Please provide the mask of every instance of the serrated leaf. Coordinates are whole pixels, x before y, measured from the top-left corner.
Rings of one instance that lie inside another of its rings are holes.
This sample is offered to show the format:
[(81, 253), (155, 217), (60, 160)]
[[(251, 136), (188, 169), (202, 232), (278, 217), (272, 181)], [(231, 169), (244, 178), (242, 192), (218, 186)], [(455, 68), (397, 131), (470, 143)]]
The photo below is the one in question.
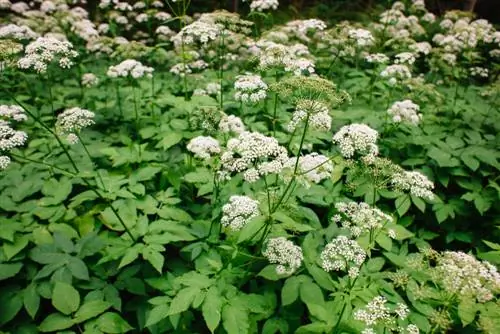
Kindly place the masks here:
[(148, 327), (153, 325), (168, 317), (169, 304), (162, 304), (154, 307), (149, 313), (146, 320), (146, 326)]
[(459, 302), (458, 307), (458, 314), (463, 326), (464, 327), (465, 327), (474, 321), (477, 311), (478, 311), (476, 303), (471, 299), (463, 299)]
[(170, 305), (170, 309), (169, 310), (168, 315), (172, 315), (184, 312), (188, 309), (198, 293), (201, 291), (198, 287), (188, 287), (179, 291), (172, 301)]
[(83, 280), (89, 280), (89, 275), (87, 267), (84, 262), (80, 259), (76, 257), (70, 257), (67, 266), (71, 273), (74, 277)]
[(24, 290), (23, 295), (23, 303), (26, 310), (29, 315), (34, 319), (36, 315), (40, 305), (40, 297), (36, 289), (36, 285), (32, 283)]
[(250, 326), (249, 322), (248, 313), (241, 305), (228, 303), (223, 307), (222, 312), (222, 316), (223, 326), (227, 333), (236, 334), (248, 334)]
[(66, 329), (72, 327), (74, 324), (73, 320), (68, 316), (58, 313), (52, 313), (46, 318), (41, 323), (38, 328), (42, 332), (54, 332)]
[(110, 306), (111, 308), (111, 303), (105, 301), (99, 300), (95, 300), (84, 303), (80, 308), (75, 314), (74, 319), (75, 323), (80, 323), (88, 320), (92, 318), (96, 317), (106, 311)]
[(299, 296), (299, 287), (303, 280), (301, 278), (297, 277), (289, 277), (285, 282), (285, 283), (282, 288), (281, 293), (282, 304), (285, 306), (291, 304), (297, 300)]
[(257, 238), (263, 232), (265, 225), (267, 221), (267, 218), (263, 216), (259, 216), (252, 219), (247, 223), (239, 233), (237, 243), (241, 243), (243, 242), (250, 241)]
[(324, 297), (322, 291), (318, 285), (310, 281), (306, 281), (301, 284), (299, 290), (300, 297), (303, 302), (308, 305), (311, 304), (317, 304), (321, 305), (324, 304)]
[(398, 197), (395, 202), (395, 206), (399, 216), (402, 217), (409, 209), (411, 205), (410, 195), (403, 195), (399, 197)]
[(52, 305), (59, 311), (64, 314), (68, 315), (74, 312), (78, 309), (80, 302), (80, 296), (77, 290), (70, 285), (66, 283), (57, 281), (55, 284), (52, 294)]
[(376, 240), (375, 240), (379, 246), (381, 246), (384, 250), (389, 251), (391, 251), (392, 247), (392, 239), (387, 236), (386, 234), (382, 233), (380, 233), (376, 238)]
[(160, 252), (150, 249), (150, 247), (148, 247), (143, 250), (143, 258), (147, 261), (160, 273), (162, 273), (162, 270), (164, 262), (164, 257)]
[(223, 300), (219, 293), (217, 287), (212, 286), (208, 291), (202, 306), (202, 314), (205, 321), (211, 333), (214, 333), (221, 321), (222, 313)]
[(107, 312), (100, 316), (97, 320), (97, 326), (102, 332), (107, 333), (115, 334), (125, 333), (133, 329), (119, 314), (112, 312)]

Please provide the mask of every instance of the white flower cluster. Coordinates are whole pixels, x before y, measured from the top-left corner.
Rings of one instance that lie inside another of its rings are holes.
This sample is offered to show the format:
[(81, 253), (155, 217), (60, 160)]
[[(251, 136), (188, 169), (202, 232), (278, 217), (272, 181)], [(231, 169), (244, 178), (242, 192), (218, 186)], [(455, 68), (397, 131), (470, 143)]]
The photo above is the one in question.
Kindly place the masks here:
[[(298, 182), (309, 188), (311, 183), (320, 183), (322, 180), (330, 178), (333, 171), (333, 164), (328, 157), (315, 152), (299, 157), (296, 175)], [(291, 157), (285, 164), (285, 173), (281, 176), (286, 182), (290, 181), (294, 174), (295, 166), (297, 162), (297, 157)]]
[(272, 68), (282, 67), (287, 72), (292, 72), (296, 75), (309, 74), (313, 74), (315, 71), (315, 64), (309, 59), (300, 57), (297, 53), (297, 50), (291, 47), (276, 43), (271, 42), (264, 46), (259, 55), (259, 69), (266, 70)]
[(391, 179), (391, 183), (394, 188), (398, 191), (408, 191), (412, 195), (418, 197), (425, 198), (431, 200), (434, 198), (434, 194), (432, 192), (434, 185), (426, 176), (421, 173), (417, 171), (402, 171), (404, 172), (394, 174)]
[(56, 129), (59, 134), (67, 136), (67, 140), (72, 144), (74, 144), (78, 142), (77, 134), (83, 129), (92, 125), (96, 122), (94, 120), (95, 114), (88, 110), (79, 108), (78, 106), (73, 108), (67, 109), (57, 116)]
[(216, 139), (206, 136), (199, 136), (190, 140), (186, 148), (191, 152), (197, 157), (201, 159), (209, 159), (213, 155), (220, 154), (221, 150), (219, 143)]
[(406, 65), (396, 64), (388, 66), (380, 73), (381, 77), (389, 79), (388, 80), (389, 84), (394, 85), (395, 85), (406, 79), (410, 79), (412, 77), (411, 73), (409, 69)]
[(295, 131), (296, 127), (302, 122), (309, 116), (309, 125), (314, 129), (320, 131), (326, 132), (330, 131), (331, 127), (332, 118), (329, 114), (329, 108), (323, 103), (318, 101), (307, 99), (301, 99), (297, 104), (296, 108), (292, 116), (291, 120), (287, 126), (287, 130), (291, 132)]
[(382, 53), (376, 53), (374, 54), (369, 54), (365, 56), (365, 60), (369, 63), (381, 64), (386, 63), (389, 61), (389, 57), (386, 55)]
[(0, 39), (6, 39), (25, 40), (29, 40), (37, 38), (39, 36), (32, 29), (27, 26), (23, 25), (24, 26), (20, 26), (13, 24), (10, 24), (0, 27)]
[(107, 72), (107, 76), (111, 78), (123, 77), (127, 77), (129, 76), (135, 79), (141, 78), (145, 76), (151, 77), (154, 70), (152, 67), (145, 66), (140, 62), (136, 60), (132, 59), (127, 59), (118, 64), (114, 66), (110, 66)]
[(488, 78), (489, 74), (489, 72), (487, 68), (479, 67), (471, 67), (470, 70), (469, 69), (471, 75), (477, 77)]
[(497, 271), (497, 268), (486, 261), (480, 262), (472, 256), (462, 252), (446, 251), (438, 258), (434, 276), (446, 291), (450, 293), (455, 294), (464, 299), (472, 298), (477, 299), (478, 302), (483, 303), (493, 299), (495, 294), (500, 293), (500, 275)]
[[(377, 296), (372, 300), (363, 308), (357, 310), (354, 314), (354, 319), (364, 322), (368, 328), (364, 330), (371, 330), (374, 334), (372, 327), (381, 324), (388, 326), (395, 326), (395, 316), (402, 320), (406, 319), (409, 313), (409, 309), (406, 305), (402, 303), (398, 303), (395, 309), (391, 310), (386, 304), (387, 302), (386, 298), (381, 296)], [(368, 334), (370, 331), (367, 331)]]
[(366, 258), (366, 253), (355, 240), (351, 240), (345, 236), (338, 236), (326, 245), (326, 246), (320, 255), (321, 265), (324, 270), (328, 272), (333, 271), (348, 271), (349, 277), (354, 278), (358, 276), (360, 268)]
[(363, 233), (383, 228), (387, 223), (393, 221), (392, 217), (386, 214), (377, 208), (372, 207), (366, 203), (362, 202), (361, 203), (349, 202), (350, 203), (343, 202), (335, 203), (335, 208), (341, 213), (332, 217), (332, 221), (342, 224), (342, 227), (349, 229), (351, 233), (354, 237), (358, 237)]
[(98, 77), (94, 74), (92, 73), (86, 73), (82, 75), (81, 83), (83, 85), (81, 86), (88, 87), (86, 88), (91, 87), (97, 85), (99, 81)]
[(17, 122), (23, 121), (27, 120), (27, 117), (23, 110), (20, 106), (14, 105), (0, 105), (0, 121), (2, 120), (7, 121), (11, 119)]
[(64, 41), (49, 37), (40, 37), (28, 44), (25, 50), (25, 56), (18, 60), (18, 67), (22, 69), (28, 69), (32, 68), (39, 73), (45, 73), (49, 64), (58, 59), (58, 65), (62, 68), (69, 68), (73, 65), (72, 58), (75, 58), (79, 54), (73, 50), (73, 46), (70, 42)]
[(275, 10), (277, 9), (279, 5), (279, 1), (277, 0), (249, 0), (251, 1), (250, 5), (250, 9), (253, 11), (264, 11), (272, 9)]
[(358, 28), (359, 29), (352, 29), (348, 30), (348, 38), (353, 41), (357, 46), (358, 47), (365, 47), (370, 46), (374, 44), (375, 40), (371, 32), (367, 30)]
[(268, 260), (271, 264), (278, 264), (276, 268), (276, 272), (280, 275), (291, 275), (300, 267), (303, 260), (303, 256), (301, 248), (297, 246), (292, 242), (283, 237), (279, 237), (270, 239), (266, 243), (266, 248), (263, 254)]
[(249, 220), (260, 215), (259, 207), (259, 203), (258, 201), (246, 196), (239, 196), (235, 195), (230, 197), (229, 202), (222, 207), (222, 211), (223, 215), (221, 219), (221, 224), (231, 230), (236, 231), (240, 230), (247, 224)]
[(206, 44), (209, 42), (217, 39), (221, 31), (221, 26), (209, 21), (196, 21), (184, 27), (179, 33), (172, 37), (171, 41), (177, 46), (182, 44), (189, 45), (197, 43)]
[(418, 42), (420, 43), (411, 44), (409, 47), (412, 51), (416, 53), (420, 53), (424, 55), (428, 55), (431, 52), (432, 48), (431, 44), (427, 42)]
[(340, 152), (344, 158), (351, 159), (355, 158), (356, 156), (360, 156), (365, 163), (371, 163), (378, 154), (378, 147), (376, 143), (378, 136), (378, 132), (366, 125), (362, 124), (355, 124), (343, 126), (333, 137), (333, 142), (339, 145)]
[(27, 135), (25, 132), (21, 131), (14, 130), (6, 121), (0, 120), (0, 169), (5, 169), (10, 163), (10, 158), (4, 154), (8, 151), (20, 146), (24, 145), (27, 139)]
[(234, 87), (236, 91), (234, 97), (236, 101), (240, 101), (244, 103), (256, 103), (265, 99), (267, 95), (266, 93), (268, 86), (262, 79), (259, 75), (246, 74), (237, 76), (235, 82)]
[(418, 125), (423, 116), (419, 112), (420, 108), (418, 105), (407, 99), (408, 100), (399, 101), (395, 102), (388, 110), (388, 114), (392, 116), (393, 121), (396, 123), (405, 122), (409, 123), (413, 125)]
[(414, 54), (410, 52), (401, 52), (403, 53), (396, 54), (395, 57), (395, 64), (404, 64), (413, 65), (416, 60), (416, 58)]
[(245, 131), (245, 127), (242, 121), (239, 117), (233, 115), (229, 115), (221, 118), (221, 119), (218, 126), (220, 131), (224, 133), (234, 133), (239, 134)]
[(248, 182), (254, 182), (264, 175), (281, 172), (285, 164), (288, 160), (287, 150), (278, 143), (277, 139), (260, 134), (256, 132), (250, 132), (244, 131), (236, 138), (231, 138), (227, 144), (227, 149), (221, 156), (222, 172), (221, 177), (230, 177), (231, 173), (244, 172), (243, 177)]

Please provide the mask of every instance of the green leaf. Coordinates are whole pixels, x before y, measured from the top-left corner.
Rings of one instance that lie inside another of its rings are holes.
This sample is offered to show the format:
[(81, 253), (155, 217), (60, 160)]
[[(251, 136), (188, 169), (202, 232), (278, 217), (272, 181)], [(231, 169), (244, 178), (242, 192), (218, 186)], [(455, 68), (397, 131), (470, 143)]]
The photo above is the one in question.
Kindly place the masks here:
[(316, 304), (320, 305), (324, 304), (324, 297), (322, 292), (319, 286), (316, 284), (310, 281), (306, 281), (301, 284), (299, 289), (300, 295), (301, 300), (307, 305), (312, 304)]
[(125, 333), (133, 329), (119, 314), (112, 312), (107, 312), (100, 316), (97, 320), (97, 326), (102, 332), (107, 333), (115, 333), (119, 334), (121, 333)]
[(74, 277), (83, 280), (89, 280), (89, 275), (87, 267), (84, 262), (80, 259), (76, 257), (70, 257), (67, 266), (71, 273)]
[(143, 246), (142, 244), (138, 244), (133, 247), (128, 249), (127, 249), (118, 267), (118, 268), (122, 268), (126, 266), (134, 261), (138, 258), (139, 254), (140, 251)]
[(170, 304), (162, 304), (153, 308), (149, 313), (146, 320), (146, 326), (148, 327), (153, 325), (168, 317), (169, 305)]
[(28, 245), (29, 240), (27, 236), (25, 235), (24, 235), (20, 237), (16, 236), (14, 241), (13, 243), (7, 242), (6, 241), (3, 245), (3, 249), (5, 256), (6, 260), (10, 260), (11, 259)]
[(169, 310), (168, 315), (172, 315), (184, 312), (189, 308), (194, 299), (195, 299), (196, 295), (200, 293), (200, 289), (197, 287), (188, 287), (179, 291), (172, 301), (170, 305), (170, 309)]
[(426, 205), (425, 201), (420, 198), (413, 195), (409, 195), (411, 196), (411, 200), (414, 205), (423, 213), (425, 212)]
[(278, 333), (283, 334), (289, 333), (289, 327), (287, 322), (285, 319), (275, 318), (269, 318), (271, 319), (267, 319), (263, 326), (262, 330), (262, 334), (274, 334)]
[(391, 251), (392, 247), (392, 239), (387, 236), (386, 234), (380, 233), (377, 237), (375, 241), (376, 241), (378, 245), (382, 247), (383, 249), (387, 251)]
[(284, 277), (282, 275), (278, 275), (276, 271), (276, 265), (268, 265), (262, 269), (257, 275), (258, 276), (263, 277), (269, 280), (274, 281), (280, 280), (280, 279)]
[(222, 314), (222, 310), (223, 300), (219, 293), (217, 287), (212, 286), (208, 291), (202, 306), (202, 311), (203, 317), (211, 333), (214, 333), (220, 323)]
[[(402, 240), (413, 237), (414, 235), (413, 233), (409, 231), (405, 228), (403, 226), (394, 224), (395, 225), (390, 225), (389, 229), (391, 229), (395, 232), (396, 236), (395, 239), (398, 240)], [(384, 249), (389, 250), (391, 249), (388, 249), (384, 248)], [(377, 237), (377, 241), (378, 243), (378, 239)], [(392, 243), (391, 246), (392, 248)]]
[(163, 150), (167, 150), (181, 141), (183, 137), (181, 133), (175, 132), (170, 132), (162, 136), (162, 138), (155, 147), (156, 148), (162, 148)]
[(143, 258), (149, 262), (159, 273), (162, 273), (162, 270), (164, 262), (164, 257), (161, 253), (157, 251), (152, 249), (148, 246), (143, 250), (142, 255), (143, 253)]
[(235, 303), (233, 304), (230, 302), (223, 307), (222, 312), (222, 316), (223, 326), (227, 333), (236, 334), (248, 334), (250, 326), (249, 321), (248, 314), (245, 308), (240, 305)]
[(52, 295), (52, 304), (56, 309), (64, 314), (68, 315), (74, 312), (78, 309), (80, 302), (80, 296), (77, 290), (70, 285), (59, 281), (55, 283)]
[(66, 329), (72, 327), (74, 324), (73, 320), (68, 316), (63, 315), (59, 313), (53, 313), (43, 320), (43, 321), (38, 328), (41, 332), (54, 332)]
[(299, 295), (299, 289), (300, 285), (303, 281), (302, 277), (300, 276), (289, 277), (285, 282), (285, 283), (282, 288), (281, 295), (282, 303), (284, 306), (289, 305), (296, 301), (298, 299)]
[(267, 218), (264, 216), (259, 216), (250, 220), (243, 228), (239, 233), (238, 239), (237, 243), (242, 243), (246, 241), (250, 241), (258, 238), (258, 236), (264, 232), (264, 228), (267, 222)]
[(397, 198), (395, 202), (395, 206), (399, 216), (402, 217), (409, 209), (411, 205), (411, 203), (410, 196), (405, 194)]
[(11, 289), (7, 286), (0, 294), (0, 329), (5, 324), (13, 319), (23, 307), (23, 300), (22, 295), (19, 290), (15, 287), (10, 287)]
[(458, 314), (464, 327), (465, 327), (474, 321), (477, 311), (478, 311), (477, 306), (473, 299), (463, 299), (459, 302), (458, 307)]
[(459, 165), (459, 161), (455, 158), (449, 153), (442, 150), (436, 147), (432, 147), (428, 150), (427, 154), (429, 157), (436, 161), (440, 168), (441, 167), (453, 167)]
[(23, 264), (19, 262), (18, 263), (2, 264), (0, 264), (0, 280), (4, 280), (11, 277), (15, 276), (21, 269), (23, 266)]
[(101, 314), (105, 311), (110, 307), (111, 307), (111, 303), (105, 301), (99, 300), (93, 300), (83, 304), (80, 308), (75, 314), (74, 319), (75, 323), (80, 323), (88, 320), (97, 316)]
[(24, 306), (28, 314), (34, 319), (39, 308), (40, 304), (40, 297), (36, 289), (36, 285), (32, 283), (24, 290), (23, 296), (23, 300)]
[(480, 166), (480, 162), (471, 154), (462, 154), (460, 158), (468, 168), (469, 168), (473, 171), (476, 171), (479, 167)]

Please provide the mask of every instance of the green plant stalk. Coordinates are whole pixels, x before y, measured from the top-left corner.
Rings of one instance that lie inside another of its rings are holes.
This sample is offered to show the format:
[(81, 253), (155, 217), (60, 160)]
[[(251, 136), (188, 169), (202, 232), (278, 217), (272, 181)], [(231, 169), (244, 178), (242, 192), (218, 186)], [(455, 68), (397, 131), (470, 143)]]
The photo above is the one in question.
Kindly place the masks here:
[(10, 152), (9, 153), (10, 156), (15, 158), (18, 160), (22, 159), (22, 160), (42, 165), (49, 168), (58, 170), (59, 171), (68, 176), (76, 177), (78, 175), (76, 174), (68, 171), (62, 168), (56, 166), (52, 164), (47, 163), (43, 161), (39, 161), (32, 159)]
[[(339, 332), (340, 327), (343, 315), (344, 315), (347, 305), (347, 300), (345, 300), (346, 299), (344, 295), (344, 298), (344, 303), (338, 319), (332, 331), (333, 334), (335, 334)], [(359, 276), (359, 274), (350, 284), (349, 290), (346, 296), (350, 295), (351, 292)], [(360, 272), (362, 267), (364, 263), (360, 266)]]
[(133, 90), (133, 94), (134, 106), (135, 119), (136, 131), (140, 130), (139, 129), (139, 116), (137, 104), (136, 89), (135, 84), (136, 84), (135, 82), (132, 86)]
[(221, 34), (221, 36), (219, 46), (219, 70), (220, 90), (220, 108), (223, 112), (224, 108), (223, 88), (224, 72), (224, 29), (222, 29)]
[[(273, 137), (276, 135), (276, 131), (277, 113), (278, 99), (278, 95), (277, 91), (274, 95), (273, 117), (272, 121)], [(277, 70), (276, 70), (275, 74), (275, 78), (276, 84), (279, 80), (279, 75)]]
[(124, 119), (124, 116), (122, 106), (122, 102), (120, 97), (120, 93), (119, 84), (117, 81), (115, 85), (116, 91), (116, 97), (119, 110), (120, 114), (120, 119)]

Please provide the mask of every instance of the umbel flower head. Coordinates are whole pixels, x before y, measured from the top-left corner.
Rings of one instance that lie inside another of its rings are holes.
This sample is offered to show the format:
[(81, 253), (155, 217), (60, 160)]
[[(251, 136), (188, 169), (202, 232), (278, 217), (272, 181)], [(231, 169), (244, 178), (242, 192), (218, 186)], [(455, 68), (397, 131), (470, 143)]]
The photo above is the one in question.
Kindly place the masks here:
[(0, 120), (8, 121), (11, 120), (18, 122), (27, 120), (27, 117), (23, 110), (20, 106), (14, 105), (0, 105)]
[(202, 159), (209, 159), (211, 156), (219, 154), (221, 150), (219, 143), (216, 139), (208, 136), (199, 136), (194, 138), (188, 143), (187, 148), (190, 152), (194, 153), (195, 157)]
[(5, 169), (10, 163), (10, 157), (3, 155), (7, 152), (17, 147), (24, 145), (27, 139), (27, 135), (25, 132), (21, 131), (14, 130), (6, 121), (0, 119), (0, 169)]
[(248, 182), (254, 182), (264, 175), (281, 172), (288, 159), (287, 150), (279, 144), (275, 138), (266, 136), (256, 132), (250, 132), (244, 131), (236, 138), (230, 139), (227, 144), (226, 150), (221, 156), (221, 164), (222, 166), (221, 177), (230, 177), (230, 173), (244, 172), (243, 178)]
[[(367, 327), (362, 333), (375, 333), (372, 327), (379, 325), (382, 325), (386, 327), (390, 330), (394, 330), (400, 333), (404, 333), (403, 328), (398, 327), (396, 324), (396, 319), (405, 320), (409, 314), (409, 309), (404, 303), (399, 303), (394, 307), (389, 307), (387, 304), (387, 299), (382, 296), (376, 296), (363, 308), (357, 310), (354, 314), (354, 319), (364, 322)], [(419, 333), (418, 328), (414, 325), (410, 325), (405, 329), (407, 333)]]
[(358, 237), (363, 233), (383, 228), (386, 223), (393, 221), (392, 217), (384, 213), (377, 208), (373, 208), (365, 202), (358, 203), (354, 202), (345, 203), (347, 202), (339, 202), (335, 204), (335, 208), (339, 211), (340, 214), (333, 216), (332, 220), (337, 223), (341, 223), (342, 227), (349, 229), (351, 233), (354, 237)]
[(189, 45), (197, 43), (204, 44), (217, 39), (223, 27), (223, 26), (210, 21), (204, 20), (205, 21), (198, 20), (184, 27), (178, 34), (174, 36), (171, 40), (176, 46), (180, 46), (182, 44)]
[(360, 267), (366, 259), (366, 253), (355, 240), (351, 240), (345, 236), (339, 236), (326, 245), (325, 249), (321, 253), (320, 257), (321, 261), (321, 265), (324, 270), (328, 272), (333, 271), (348, 271), (349, 277), (354, 278), (358, 276)]
[(378, 136), (378, 132), (366, 125), (362, 124), (350, 124), (352, 125), (343, 126), (333, 137), (333, 142), (337, 144), (343, 157), (347, 159), (352, 159), (359, 157), (366, 163), (372, 163), (378, 154), (378, 147), (376, 143)]
[(88, 110), (77, 107), (73, 108), (67, 109), (62, 113), (58, 115), (56, 125), (56, 129), (58, 133), (66, 137), (68, 141), (72, 144), (78, 143), (78, 133), (83, 129), (94, 124), (94, 120), (95, 114)]
[(250, 198), (246, 196), (239, 196), (235, 195), (230, 197), (229, 202), (222, 207), (223, 216), (221, 220), (221, 224), (231, 230), (236, 231), (242, 229), (252, 218), (256, 217), (260, 214), (259, 207), (259, 202)]
[(311, 183), (320, 183), (322, 180), (330, 178), (333, 171), (333, 164), (328, 157), (327, 157), (316, 152), (299, 157), (298, 164), (296, 157), (290, 157), (285, 165), (283, 173), (280, 175), (285, 182), (290, 182), (294, 174), (296, 164), (297, 164), (296, 177), (298, 182), (307, 188), (311, 186)]
[(263, 254), (271, 264), (277, 264), (276, 271), (278, 275), (291, 275), (300, 267), (303, 260), (303, 254), (301, 248), (285, 238), (286, 237), (279, 237), (275, 238), (272, 238), (267, 241)]
[(308, 118), (309, 126), (314, 129), (319, 131), (328, 132), (331, 127), (332, 118), (329, 114), (329, 109), (327, 105), (320, 101), (313, 100), (307, 99), (302, 99), (298, 101), (295, 111), (292, 116), (291, 120), (287, 126), (287, 130), (290, 132), (296, 131), (295, 130), (299, 124)]
[[(279, 1), (277, 0), (249, 0), (251, 1), (250, 5), (250, 9), (253, 11), (264, 11), (272, 9), (275, 10), (277, 9), (279, 5)], [(246, 1), (248, 0), (243, 0)]]
[(266, 93), (268, 86), (262, 79), (259, 75), (246, 74), (237, 76), (234, 86), (236, 92), (234, 97), (236, 101), (240, 101), (244, 103), (256, 103), (265, 99), (267, 95)]
[(65, 69), (70, 68), (73, 64), (72, 59), (77, 57), (78, 53), (73, 50), (73, 45), (67, 41), (63, 41), (50, 37), (40, 37), (28, 44), (25, 50), (25, 56), (18, 60), (18, 67), (22, 69), (28, 69), (32, 68), (39, 73), (45, 73), (49, 64), (53, 62), (57, 62), (58, 66)]
[(107, 72), (108, 77), (112, 78), (123, 77), (131, 77), (137, 79), (146, 76), (151, 78), (154, 68), (145, 66), (140, 62), (136, 60), (132, 59), (128, 59), (115, 66), (110, 66)]
[(409, 123), (413, 125), (418, 125), (422, 117), (422, 116), (419, 112), (420, 108), (418, 105), (407, 99), (408, 100), (399, 101), (395, 102), (388, 110), (388, 114), (392, 116), (393, 121), (396, 123), (404, 122)]
[(432, 192), (434, 185), (426, 176), (421, 173), (417, 171), (402, 171), (392, 175), (391, 182), (396, 191), (407, 192), (414, 196), (424, 198), (431, 200), (434, 198), (434, 194)]
[(83, 85), (81, 86), (90, 87), (97, 85), (99, 83), (99, 79), (98, 78), (95, 74), (91, 73), (86, 73), (82, 75), (81, 84)]
[(221, 118), (218, 126), (220, 131), (224, 133), (234, 133), (239, 134), (245, 131), (245, 127), (242, 121), (239, 117), (232, 115), (223, 115), (223, 117)]
[(300, 76), (304, 74), (313, 74), (315, 71), (315, 66), (312, 61), (298, 55), (310, 54), (305, 45), (297, 44), (301, 46), (298, 49), (281, 44), (270, 42), (266, 42), (259, 56), (259, 68), (262, 70), (267, 70), (273, 68), (281, 68), (286, 72), (291, 72), (296, 76)]
[(500, 275), (497, 270), (497, 268), (486, 261), (480, 262), (472, 256), (461, 252), (445, 251), (438, 259), (433, 275), (435, 279), (447, 292), (458, 295), (462, 299), (468, 299), (470, 298), (477, 299), (478, 302), (483, 303), (493, 299), (495, 294), (500, 293)]

